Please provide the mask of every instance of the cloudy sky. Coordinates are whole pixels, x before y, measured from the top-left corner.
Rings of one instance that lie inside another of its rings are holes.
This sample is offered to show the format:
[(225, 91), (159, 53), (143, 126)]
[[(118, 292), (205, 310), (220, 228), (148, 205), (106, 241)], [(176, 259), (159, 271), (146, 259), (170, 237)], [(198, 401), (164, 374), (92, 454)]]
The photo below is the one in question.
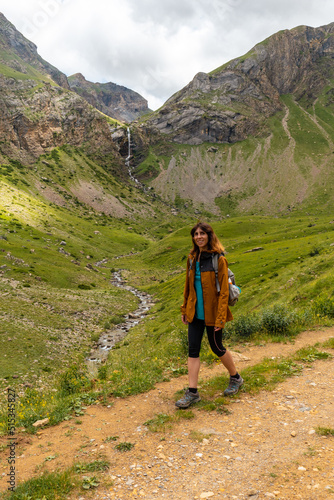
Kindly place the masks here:
[(0, 10), (25, 36), (36, 44), (40, 55), (67, 75), (81, 72), (87, 80), (104, 83), (110, 81), (127, 87), (138, 92), (147, 99), (151, 109), (157, 109), (175, 92), (181, 89), (200, 71), (209, 72), (228, 61), (245, 53), (256, 44), (279, 30), (292, 28), (299, 25), (306, 25), (316, 27), (334, 22), (334, 0), (0, 0)]

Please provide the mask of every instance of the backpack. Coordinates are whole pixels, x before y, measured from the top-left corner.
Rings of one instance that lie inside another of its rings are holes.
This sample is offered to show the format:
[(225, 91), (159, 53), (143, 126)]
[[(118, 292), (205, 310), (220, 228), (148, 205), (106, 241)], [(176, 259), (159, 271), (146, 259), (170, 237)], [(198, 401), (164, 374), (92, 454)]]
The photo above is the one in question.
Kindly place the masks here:
[[(229, 295), (228, 306), (234, 306), (238, 300), (239, 296), (241, 292), (240, 287), (236, 286), (234, 273), (228, 268)], [(215, 274), (216, 280), (216, 288), (218, 293), (220, 293), (220, 286), (218, 278), (218, 262), (219, 256), (224, 254), (214, 253), (216, 254), (212, 254), (212, 263)], [(189, 258), (189, 270), (192, 270), (193, 259)]]

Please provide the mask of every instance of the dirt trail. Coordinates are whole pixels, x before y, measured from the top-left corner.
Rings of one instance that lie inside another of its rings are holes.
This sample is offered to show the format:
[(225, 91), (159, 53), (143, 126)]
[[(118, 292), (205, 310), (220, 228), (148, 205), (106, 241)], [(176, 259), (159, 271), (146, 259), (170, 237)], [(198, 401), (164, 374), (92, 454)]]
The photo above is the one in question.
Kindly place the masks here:
[[(262, 392), (252, 396), (242, 391), (237, 399), (232, 397), (228, 415), (192, 408), (196, 418), (189, 420), (182, 419), (164, 432), (149, 432), (143, 423), (160, 413), (174, 414), (174, 393), (188, 384), (186, 375), (158, 385), (148, 393), (123, 399), (115, 399), (110, 407), (98, 405), (89, 407), (80, 419), (74, 418), (55, 427), (43, 429), (33, 436), (21, 434), (18, 440), (18, 482), (40, 475), (45, 470), (62, 470), (76, 462), (91, 461), (104, 457), (112, 464), (97, 489), (75, 494), (70, 498), (115, 499), (143, 498), (147, 499), (186, 500), (211, 498), (215, 499), (258, 500), (273, 498), (284, 500), (327, 500), (334, 497), (334, 437), (321, 437), (314, 431), (318, 427), (334, 428), (334, 362), (326, 360), (313, 362), (298, 376), (288, 379), (272, 392)], [(303, 332), (293, 343), (247, 347), (234, 355), (239, 369), (255, 364), (267, 357), (285, 357), (303, 347), (324, 341), (334, 336), (334, 328)], [(201, 367), (201, 381), (223, 372), (219, 365), (208, 366)], [(6, 490), (7, 454), (7, 450), (1, 452), (1, 491)], [(117, 451), (114, 445), (120, 442), (131, 442), (135, 446), (128, 452)], [(196, 435), (206, 437), (200, 442), (195, 439)], [(118, 436), (117, 442), (105, 438)], [(0, 443), (6, 443), (3, 437)]]

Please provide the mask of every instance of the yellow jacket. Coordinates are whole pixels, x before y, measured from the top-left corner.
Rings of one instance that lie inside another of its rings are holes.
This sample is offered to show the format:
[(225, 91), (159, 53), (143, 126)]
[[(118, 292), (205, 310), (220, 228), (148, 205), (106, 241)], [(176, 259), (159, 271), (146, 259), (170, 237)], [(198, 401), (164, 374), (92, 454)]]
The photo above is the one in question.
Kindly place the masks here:
[[(224, 328), (226, 322), (234, 319), (228, 305), (229, 294), (228, 277), (228, 264), (226, 258), (222, 255), (219, 256), (218, 263), (218, 278), (221, 290), (218, 295), (216, 284), (216, 277), (212, 262), (212, 252), (207, 251), (200, 254), (200, 260), (201, 280), (203, 293), (205, 324), (208, 326), (215, 326), (220, 328)], [(196, 267), (195, 262), (195, 256), (190, 254), (187, 261), (187, 271), (184, 292), (184, 301), (181, 307), (181, 313), (187, 317), (187, 321), (191, 323), (195, 316), (195, 310), (197, 298), (194, 284)], [(190, 267), (190, 261), (194, 262)]]

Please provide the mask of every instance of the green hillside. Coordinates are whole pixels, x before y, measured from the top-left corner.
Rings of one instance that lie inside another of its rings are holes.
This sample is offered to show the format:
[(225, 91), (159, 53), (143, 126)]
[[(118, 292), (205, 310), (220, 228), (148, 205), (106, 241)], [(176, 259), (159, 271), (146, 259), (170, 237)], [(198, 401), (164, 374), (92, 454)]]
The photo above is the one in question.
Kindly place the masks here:
[[(14, 386), (21, 396), (19, 423), (32, 430), (31, 425), (35, 420), (48, 416), (54, 424), (73, 411), (74, 404), (111, 395), (121, 396), (147, 390), (160, 380), (184, 372), (186, 357), (186, 330), (180, 319), (185, 264), (190, 246), (189, 230), (196, 219), (183, 213), (171, 216), (169, 207), (120, 182), (74, 149), (62, 148), (43, 158), (28, 170), (18, 164), (1, 167), (0, 263), (2, 308), (1, 313), (1, 345), (5, 354), (0, 370), (0, 386)], [(242, 290), (240, 301), (233, 309), (235, 320), (226, 330), (228, 344), (271, 338), (279, 340), (293, 337), (299, 330), (318, 324), (330, 324), (334, 314), (333, 295), (334, 223), (329, 212), (301, 216), (293, 212), (286, 216), (277, 217), (249, 215), (219, 219), (211, 215), (210, 220), (226, 248), (228, 261)], [(111, 286), (111, 272), (120, 268), (128, 283), (151, 294), (155, 304), (145, 320), (131, 330), (125, 339), (113, 349), (97, 380), (93, 382), (86, 372), (85, 357), (101, 334), (122, 321), (123, 315), (136, 308), (138, 300), (132, 293)], [(77, 198), (78, 192), (72, 187), (84, 182), (97, 193), (111, 197), (126, 208), (123, 218), (103, 213)], [(211, 363), (213, 358), (206, 345), (202, 354), (203, 359)]]

